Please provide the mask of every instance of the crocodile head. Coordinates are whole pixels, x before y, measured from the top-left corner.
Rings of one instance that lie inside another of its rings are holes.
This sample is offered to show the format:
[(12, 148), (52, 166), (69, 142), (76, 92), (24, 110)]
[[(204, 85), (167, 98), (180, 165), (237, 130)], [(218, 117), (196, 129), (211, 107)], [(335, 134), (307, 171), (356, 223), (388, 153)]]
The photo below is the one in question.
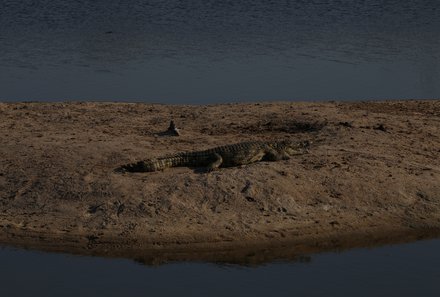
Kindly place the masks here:
[(284, 152), (290, 156), (307, 153), (311, 143), (310, 141), (299, 141), (301, 142), (289, 140), (285, 140), (278, 143), (277, 143), (275, 148), (279, 151), (283, 151)]

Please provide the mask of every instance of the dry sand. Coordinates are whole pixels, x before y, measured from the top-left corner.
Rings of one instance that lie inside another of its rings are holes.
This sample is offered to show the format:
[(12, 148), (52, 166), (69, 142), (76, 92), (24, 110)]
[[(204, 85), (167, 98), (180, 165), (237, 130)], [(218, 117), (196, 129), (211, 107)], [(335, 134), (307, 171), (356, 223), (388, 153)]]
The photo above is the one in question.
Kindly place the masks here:
[[(233, 104), (199, 106), (175, 105), (107, 103), (0, 103), (0, 243), (76, 253), (132, 257), (147, 262), (186, 259), (207, 259), (215, 261), (247, 258), (252, 248), (254, 263), (274, 258), (293, 258), (300, 253), (415, 239), (439, 234), (440, 224), (440, 100), (415, 101), (280, 103)], [(153, 173), (118, 173), (113, 170), (121, 164), (177, 152), (197, 150), (249, 140), (277, 140), (282, 139), (313, 140), (309, 154), (294, 157), (287, 161), (263, 162), (205, 173), (189, 168), (175, 168)], [(168, 126), (173, 119), (182, 134), (177, 137), (160, 135)], [(266, 247), (274, 248), (278, 253), (265, 255)]]

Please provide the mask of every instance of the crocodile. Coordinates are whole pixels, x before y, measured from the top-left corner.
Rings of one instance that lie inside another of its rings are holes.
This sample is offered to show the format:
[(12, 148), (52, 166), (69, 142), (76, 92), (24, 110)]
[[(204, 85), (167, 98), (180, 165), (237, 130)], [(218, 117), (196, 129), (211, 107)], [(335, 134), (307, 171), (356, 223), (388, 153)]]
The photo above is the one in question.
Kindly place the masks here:
[(118, 168), (117, 171), (124, 172), (149, 172), (158, 171), (173, 167), (204, 167), (208, 172), (223, 167), (231, 167), (243, 165), (261, 161), (272, 161), (287, 160), (291, 156), (307, 153), (310, 145), (310, 141), (300, 141), (302, 142), (287, 140), (281, 141), (259, 141), (245, 142), (216, 147), (201, 151), (183, 152), (172, 155), (151, 159), (144, 160), (129, 164), (124, 165)]

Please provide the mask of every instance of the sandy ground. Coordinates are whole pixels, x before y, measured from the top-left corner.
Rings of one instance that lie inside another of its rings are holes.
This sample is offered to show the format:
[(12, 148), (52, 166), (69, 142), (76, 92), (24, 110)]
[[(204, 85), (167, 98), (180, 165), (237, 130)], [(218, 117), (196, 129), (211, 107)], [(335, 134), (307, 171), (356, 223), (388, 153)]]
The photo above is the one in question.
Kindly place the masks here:
[[(409, 240), (437, 234), (440, 229), (440, 99), (415, 101), (280, 103), (231, 104), (200, 106), (110, 103), (0, 103), (0, 243), (87, 254), (133, 257), (140, 261), (155, 262), (157, 257), (161, 259), (203, 259), (244, 258), (252, 246), (255, 263), (270, 258), (291, 258), (300, 253)], [(308, 154), (277, 162), (263, 162), (205, 173), (189, 168), (175, 168), (153, 173), (118, 173), (113, 170), (122, 164), (177, 152), (197, 150), (249, 140), (278, 140), (283, 139), (312, 140), (313, 144)], [(161, 136), (173, 119), (182, 134), (177, 137)], [(274, 256), (264, 256), (263, 248), (269, 246), (280, 251)], [(226, 250), (235, 253), (225, 256)]]

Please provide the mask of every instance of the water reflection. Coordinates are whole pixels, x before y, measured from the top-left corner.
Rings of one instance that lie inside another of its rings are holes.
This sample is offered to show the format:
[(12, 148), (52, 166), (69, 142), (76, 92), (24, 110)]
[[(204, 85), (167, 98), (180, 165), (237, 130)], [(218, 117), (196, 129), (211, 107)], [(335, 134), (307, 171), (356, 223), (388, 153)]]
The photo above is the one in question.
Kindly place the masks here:
[(329, 253), (314, 256), (310, 262), (279, 262), (251, 268), (200, 263), (187, 263), (173, 264), (157, 267), (149, 267), (135, 264), (126, 260), (68, 256), (61, 254), (49, 254), (18, 250), (4, 249), (0, 250), (0, 281), (2, 293), (6, 296), (142, 296), (148, 295), (163, 296), (189, 295), (194, 296), (272, 296), (438, 296), (440, 270), (439, 239), (395, 246), (387, 246), (369, 250), (359, 249), (339, 254)]
[(425, 69), (427, 65), (437, 69), (440, 58), (440, 22), (438, 1), (332, 1), (219, 1), (215, 0), (203, 1), (86, 1), (18, 1), (6, 0), (0, 3), (0, 79), (5, 87), (0, 92), (1, 100), (39, 99), (43, 100), (78, 99), (143, 100), (169, 102), (206, 102), (284, 99), (345, 99), (439, 97), (439, 72)]
[(18, 230), (2, 237), (0, 244), (22, 248), (58, 253), (66, 253), (78, 255), (111, 258), (124, 258), (132, 260), (137, 263), (149, 266), (157, 266), (177, 262), (206, 262), (227, 265), (235, 265), (253, 267), (264, 265), (274, 262), (296, 262), (305, 263), (310, 262), (310, 255), (318, 253), (333, 251), (345, 251), (356, 248), (377, 247), (392, 244), (401, 244), (414, 241), (431, 239), (440, 237), (440, 230), (428, 229), (381, 234), (379, 233), (332, 237), (321, 239), (302, 241), (250, 243), (243, 245), (220, 243), (202, 245), (168, 244), (156, 246), (149, 244), (144, 245), (140, 242), (113, 241), (109, 239), (97, 240), (90, 240), (85, 237), (74, 237), (53, 238), (51, 234), (32, 237), (25, 233), (21, 234)]

